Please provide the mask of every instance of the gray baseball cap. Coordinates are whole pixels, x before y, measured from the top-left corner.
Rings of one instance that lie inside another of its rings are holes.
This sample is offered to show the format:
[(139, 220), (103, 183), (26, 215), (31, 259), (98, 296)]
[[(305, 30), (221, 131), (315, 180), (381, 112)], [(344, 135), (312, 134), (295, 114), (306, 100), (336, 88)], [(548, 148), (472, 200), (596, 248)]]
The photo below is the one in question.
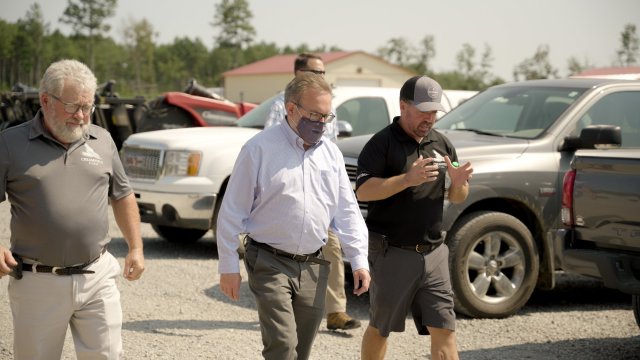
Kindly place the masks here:
[(400, 99), (407, 101), (416, 107), (420, 112), (437, 111), (441, 111), (445, 112), (445, 110), (441, 103), (442, 93), (442, 88), (436, 81), (426, 76), (416, 76), (407, 80), (403, 85), (400, 91)]

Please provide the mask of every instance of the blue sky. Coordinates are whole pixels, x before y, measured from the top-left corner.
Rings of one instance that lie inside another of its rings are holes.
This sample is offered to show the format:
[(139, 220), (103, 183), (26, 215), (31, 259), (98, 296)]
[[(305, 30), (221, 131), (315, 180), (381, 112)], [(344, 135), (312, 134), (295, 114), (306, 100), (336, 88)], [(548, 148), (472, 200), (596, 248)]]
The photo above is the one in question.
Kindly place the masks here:
[[(567, 59), (572, 56), (596, 66), (609, 66), (616, 60), (616, 51), (620, 46), (620, 36), (625, 24), (634, 23), (640, 36), (640, 0), (547, 0), (525, 1), (503, 0), (400, 0), (392, 1), (370, 0), (326, 0), (317, 2), (285, 0), (248, 0), (254, 16), (251, 22), (257, 33), (256, 40), (295, 46), (305, 43), (312, 47), (323, 45), (335, 45), (347, 50), (363, 50), (373, 54), (391, 38), (403, 37), (414, 47), (428, 34), (435, 38), (436, 56), (432, 64), (436, 72), (456, 69), (456, 56), (465, 42), (476, 48), (478, 61), (486, 43), (492, 48), (494, 58), (492, 72), (511, 82), (513, 68), (526, 58), (532, 57), (538, 46), (545, 44), (550, 47), (550, 59), (561, 75), (567, 75)], [(212, 46), (216, 30), (210, 24), (213, 20), (215, 6), (220, 0), (184, 0), (178, 1), (140, 0), (119, 0), (116, 16), (108, 22), (113, 26), (110, 34), (117, 42), (122, 40), (121, 32), (127, 21), (147, 18), (158, 34), (157, 41), (168, 44), (176, 37), (200, 38), (208, 47)], [(0, 18), (12, 22), (24, 16), (32, 3), (39, 2), (51, 29), (59, 29), (64, 33), (69, 33), (69, 27), (58, 22), (68, 0), (0, 0)]]

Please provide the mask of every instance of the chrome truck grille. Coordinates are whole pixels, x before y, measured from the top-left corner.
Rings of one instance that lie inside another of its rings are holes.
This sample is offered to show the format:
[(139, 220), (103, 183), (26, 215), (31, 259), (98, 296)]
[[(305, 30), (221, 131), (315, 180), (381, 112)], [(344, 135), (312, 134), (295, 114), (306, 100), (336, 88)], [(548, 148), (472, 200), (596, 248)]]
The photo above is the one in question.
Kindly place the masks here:
[[(345, 167), (349, 178), (352, 184), (353, 191), (355, 191), (355, 184), (357, 172), (357, 160), (355, 159), (345, 158)], [(359, 206), (364, 217), (366, 218), (368, 207), (368, 202), (362, 202), (358, 201)]]
[(143, 148), (124, 146), (121, 153), (122, 162), (126, 173), (130, 178), (152, 180), (158, 179), (161, 173), (161, 165), (162, 150)]

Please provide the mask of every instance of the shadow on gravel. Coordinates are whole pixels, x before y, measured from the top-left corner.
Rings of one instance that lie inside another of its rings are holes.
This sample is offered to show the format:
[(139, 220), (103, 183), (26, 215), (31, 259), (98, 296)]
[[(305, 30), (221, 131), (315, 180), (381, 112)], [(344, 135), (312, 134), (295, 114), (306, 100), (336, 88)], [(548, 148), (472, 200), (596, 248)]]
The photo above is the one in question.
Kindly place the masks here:
[(510, 359), (548, 360), (573, 359), (587, 360), (596, 359), (607, 359), (626, 360), (639, 359), (638, 354), (640, 354), (640, 336), (626, 338), (607, 338), (568, 340), (555, 342), (522, 344), (495, 348), (464, 351), (459, 351), (460, 359), (479, 360)]
[(227, 304), (236, 306), (247, 309), (252, 309), (257, 311), (257, 306), (255, 302), (255, 299), (249, 288), (247, 281), (244, 279), (241, 284), (240, 289), (240, 298), (238, 301), (234, 301), (226, 297), (222, 292), (220, 288), (219, 284), (217, 284), (205, 290), (204, 289), (204, 294), (210, 298), (221, 302)]
[(232, 321), (176, 320), (141, 320), (139, 321), (131, 321), (123, 323), (122, 329), (126, 330), (140, 332), (173, 336), (192, 337), (204, 336), (197, 333), (193, 333), (190, 331), (209, 330), (224, 330), (233, 329), (259, 331), (260, 330), (258, 321), (250, 322)]
[(522, 312), (535, 312), (578, 311), (606, 309), (622, 309), (631, 311), (631, 295), (623, 293), (617, 290), (604, 287), (601, 281), (596, 280), (586, 277), (575, 275), (559, 273), (557, 277), (557, 283), (555, 289), (548, 291), (535, 291), (532, 295)]
[[(216, 244), (212, 237), (205, 237), (196, 242), (190, 243), (178, 243), (170, 242), (159, 237), (155, 238), (143, 237), (144, 247), (144, 254), (146, 259), (210, 259), (218, 257)], [(108, 246), (109, 251), (115, 256), (124, 258), (128, 251), (128, 247), (124, 238), (118, 237), (114, 237)]]

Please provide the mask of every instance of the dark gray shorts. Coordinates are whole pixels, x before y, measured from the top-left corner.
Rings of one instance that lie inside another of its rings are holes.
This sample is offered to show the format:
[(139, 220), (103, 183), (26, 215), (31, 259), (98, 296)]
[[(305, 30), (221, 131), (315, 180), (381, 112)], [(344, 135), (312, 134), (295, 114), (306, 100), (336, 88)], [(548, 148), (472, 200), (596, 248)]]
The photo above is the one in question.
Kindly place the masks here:
[(448, 263), (449, 250), (447, 246), (443, 244), (427, 255), (423, 255), (414, 251), (391, 247), (383, 247), (370, 241), (369, 254), (369, 259), (372, 281), (369, 291), (370, 295), (370, 325), (378, 330), (381, 336), (387, 337), (390, 332), (403, 332), (405, 328), (405, 321), (408, 313), (411, 312), (417, 330), (420, 335), (429, 335), (426, 326), (455, 330), (455, 314), (453, 308), (453, 293), (451, 287)]

